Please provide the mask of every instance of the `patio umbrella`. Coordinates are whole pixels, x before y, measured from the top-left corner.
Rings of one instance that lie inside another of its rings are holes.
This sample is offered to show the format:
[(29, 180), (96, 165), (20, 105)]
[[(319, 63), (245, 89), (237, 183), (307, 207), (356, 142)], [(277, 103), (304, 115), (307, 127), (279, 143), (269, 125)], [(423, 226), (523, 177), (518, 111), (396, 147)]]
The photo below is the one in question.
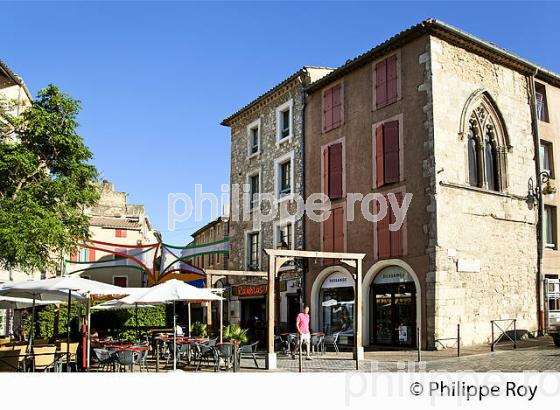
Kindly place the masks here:
[[(33, 299), (5, 296), (0, 296), (0, 309), (14, 309), (16, 310), (29, 308), (33, 306)], [(41, 305), (56, 304), (60, 301), (35, 301), (36, 305)]]
[(139, 292), (121, 299), (121, 302), (129, 304), (158, 304), (173, 303), (173, 347), (174, 351), (173, 358), (173, 369), (176, 370), (176, 340), (177, 336), (176, 325), (175, 302), (180, 301), (193, 302), (216, 301), (223, 300), (223, 298), (204, 288), (197, 288), (193, 286), (176, 279), (172, 279), (148, 289), (144, 292)]
[[(63, 301), (67, 299), (68, 306), (67, 329), (67, 363), (69, 363), (70, 353), (69, 347), (70, 343), (70, 322), (71, 300), (88, 300), (88, 315), (89, 313), (89, 296), (118, 295), (124, 295), (128, 294), (125, 289), (115, 286), (95, 281), (73, 276), (62, 276), (46, 279), (4, 283), (0, 289), (0, 295), (16, 297), (26, 297), (35, 300), (54, 300)], [(32, 317), (32, 321), (28, 345), (28, 350), (31, 350), (34, 323), (35, 319), (35, 303), (33, 303)], [(89, 358), (89, 343), (86, 347)]]

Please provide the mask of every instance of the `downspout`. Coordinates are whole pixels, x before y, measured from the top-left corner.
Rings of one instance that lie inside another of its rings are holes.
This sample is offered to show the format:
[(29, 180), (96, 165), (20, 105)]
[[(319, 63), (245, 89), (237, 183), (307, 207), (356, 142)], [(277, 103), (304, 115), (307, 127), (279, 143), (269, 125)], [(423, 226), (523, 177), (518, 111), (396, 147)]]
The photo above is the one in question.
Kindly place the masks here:
[[(301, 119), (301, 171), (302, 169), (301, 192), (302, 197), (305, 202), (305, 192), (306, 194), (305, 185), (305, 109), (306, 105), (305, 98), (305, 87), (300, 75), (298, 78), (301, 86), (301, 112), (302, 110)], [(308, 260), (304, 259), (302, 265), (301, 292), (301, 307), (303, 312), (306, 301), (306, 272), (308, 264)], [(305, 226), (305, 213), (302, 218), (302, 232), (301, 249), (305, 250), (305, 235), (306, 231)]]
[(544, 211), (544, 206), (543, 202), (542, 189), (540, 157), (540, 140), (538, 124), (538, 119), (536, 109), (535, 77), (539, 71), (537, 67), (528, 80), (529, 85), (531, 109), (532, 127), (535, 150), (536, 190), (538, 193), (537, 201), (538, 199), (537, 240), (537, 305), (538, 335), (541, 336), (544, 334), (544, 312), (543, 275), (543, 229), (542, 222)]

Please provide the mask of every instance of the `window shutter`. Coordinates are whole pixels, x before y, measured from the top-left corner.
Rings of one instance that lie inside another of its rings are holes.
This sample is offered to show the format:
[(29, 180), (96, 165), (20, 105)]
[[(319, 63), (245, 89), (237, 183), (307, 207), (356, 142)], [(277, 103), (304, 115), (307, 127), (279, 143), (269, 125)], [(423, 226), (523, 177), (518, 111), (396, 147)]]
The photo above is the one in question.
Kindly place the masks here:
[(384, 166), (385, 183), (393, 183), (399, 181), (399, 121), (393, 121), (383, 124), (383, 130)]
[[(387, 209), (387, 215), (383, 219), (377, 222), (377, 235), (378, 257), (381, 258), (385, 258), (390, 256), (391, 252), (391, 241), (389, 227), (390, 216), (391, 210)], [(379, 203), (378, 205), (378, 212), (379, 210)]]
[(332, 122), (331, 127), (336, 127), (342, 124), (342, 85), (338, 84), (332, 88)]
[(387, 102), (386, 75), (387, 69), (386, 65), (387, 61), (384, 60), (376, 64), (376, 106), (379, 107), (385, 105)]
[(78, 256), (76, 251), (72, 251), (70, 255), (70, 261), (75, 262), (79, 261), (78, 260)]
[(324, 92), (323, 99), (323, 128), (326, 132), (332, 128), (333, 117), (332, 102), (332, 89), (329, 89)]
[[(391, 256), (401, 256), (404, 254), (403, 241), (403, 229), (406, 219), (405, 220), (399, 229), (395, 231), (390, 231), (390, 252)], [(403, 197), (401, 192), (397, 192), (395, 195), (397, 201), (400, 207), (402, 204)], [(390, 208), (388, 211), (390, 214), (390, 223), (395, 223), (395, 216), (393, 211)]]
[(329, 147), (325, 147), (323, 151), (323, 189), (324, 193), (328, 196), (330, 196), (329, 187)]
[(376, 165), (376, 186), (381, 187), (384, 183), (385, 178), (384, 177), (384, 160), (383, 137), (383, 127), (379, 126), (376, 130), (375, 140), (376, 154), (376, 159), (375, 157)]
[(342, 145), (340, 142), (329, 147), (329, 157), (328, 161), (329, 167), (328, 184), (329, 182), (329, 198), (339, 198), (343, 196), (342, 183)]
[(95, 261), (96, 260), (96, 256), (95, 253), (96, 253), (94, 249), (88, 249), (88, 261), (91, 262)]
[[(327, 220), (323, 222), (323, 252), (332, 252), (334, 249), (334, 213), (331, 209), (331, 214)], [(323, 259), (322, 262), (325, 265), (332, 264), (334, 261), (331, 259)]]
[(397, 75), (398, 77), (397, 68), (397, 58), (395, 54), (387, 58), (386, 68), (387, 74), (387, 87), (386, 102), (391, 103), (396, 101), (398, 97), (397, 84)]
[(334, 228), (333, 237), (333, 251), (338, 252), (345, 252), (344, 241), (344, 209), (341, 207), (332, 210), (333, 222), (333, 230)]

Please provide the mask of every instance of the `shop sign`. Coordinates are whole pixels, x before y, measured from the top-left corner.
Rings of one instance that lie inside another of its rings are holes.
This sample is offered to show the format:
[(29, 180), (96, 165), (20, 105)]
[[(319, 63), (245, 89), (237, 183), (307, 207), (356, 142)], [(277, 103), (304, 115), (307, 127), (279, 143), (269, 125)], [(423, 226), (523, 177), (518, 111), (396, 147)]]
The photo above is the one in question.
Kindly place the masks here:
[(324, 289), (334, 288), (349, 287), (353, 287), (354, 281), (352, 277), (348, 273), (342, 272), (336, 272), (332, 274), (323, 282), (322, 287)]
[(401, 267), (396, 266), (392, 266), (383, 269), (376, 277), (374, 281), (375, 284), (402, 283), (413, 282), (413, 279), (409, 273)]
[(263, 284), (259, 285), (240, 285), (232, 287), (232, 292), (234, 296), (242, 297), (247, 296), (261, 296), (267, 294), (267, 284)]

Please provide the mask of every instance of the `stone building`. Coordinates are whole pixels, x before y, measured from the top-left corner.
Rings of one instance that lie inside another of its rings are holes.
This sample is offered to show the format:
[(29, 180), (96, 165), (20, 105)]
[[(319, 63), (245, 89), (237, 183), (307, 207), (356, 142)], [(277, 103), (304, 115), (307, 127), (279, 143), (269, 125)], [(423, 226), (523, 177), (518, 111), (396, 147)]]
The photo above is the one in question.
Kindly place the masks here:
[[(133, 246), (153, 244), (160, 240), (160, 235), (152, 226), (148, 217), (145, 213), (143, 205), (127, 203), (127, 193), (115, 191), (113, 183), (104, 180), (101, 186), (101, 195), (97, 205), (86, 211), (90, 218), (90, 239), (116, 245), (112, 246), (100, 245), (104, 249), (128, 254), (131, 250), (125, 246)], [(78, 248), (78, 251), (70, 256), (70, 261), (77, 262), (81, 265), (70, 263), (69, 272), (77, 272), (77, 269), (84, 269), (79, 275), (85, 278), (124, 287), (145, 287), (148, 279), (146, 273), (129, 260), (116, 261), (113, 267), (110, 262), (116, 259), (113, 253), (100, 250), (84, 248)], [(107, 267), (89, 270), (88, 268), (105, 265), (96, 265), (96, 262), (107, 262)], [(151, 264), (152, 256), (144, 258), (147, 264)], [(121, 267), (124, 265), (130, 265), (130, 267)]]
[[(229, 268), (233, 270), (266, 270), (268, 262), (263, 249), (276, 247), (280, 245), (295, 249), (303, 249), (303, 221), (273, 211), (272, 203), (292, 210), (294, 195), (303, 196), (303, 116), (304, 87), (328, 73), (331, 69), (315, 67), (304, 67), (224, 120), (221, 125), (231, 127), (231, 166), (230, 183), (231, 187), (230, 226), (229, 238), (231, 244)], [(261, 320), (265, 317), (266, 282), (248, 278), (230, 278), (234, 293), (231, 309), (242, 325), (247, 326), (257, 318)], [(279, 323), (295, 322), (295, 316), (300, 308), (300, 273), (294, 266), (286, 266), (280, 280), (281, 294), (279, 298)], [(236, 296), (238, 286), (253, 286), (250, 296)], [(274, 216), (268, 219), (260, 217), (271, 214), (271, 209)]]
[[(549, 104), (558, 103), (560, 77), (504, 50), (436, 20), (427, 20), (397, 35), (352, 60), (306, 88), (305, 127), (305, 194), (323, 192), (332, 199), (329, 219), (321, 223), (306, 219), (305, 248), (309, 250), (364, 252), (363, 305), (364, 345), (416, 346), (418, 337), (423, 348), (438, 347), (437, 339), (454, 337), (460, 323), (463, 345), (490, 342), (490, 320), (517, 318), (517, 328), (537, 333), (540, 280), (538, 269), (538, 207), (528, 201), (528, 181), (536, 181), (539, 146), (535, 128), (542, 132), (541, 138), (550, 143), (557, 134), (559, 118), (550, 114), (548, 123), (536, 120), (533, 110), (544, 88)], [(340, 332), (341, 343), (351, 343), (352, 337), (354, 279), (351, 268), (328, 261), (309, 263), (305, 298), (311, 304), (312, 329), (331, 333)], [(393, 200), (401, 207), (408, 196), (410, 204), (402, 225), (398, 225), (393, 205), (379, 222), (365, 219), (363, 210), (377, 214), (376, 200), (362, 201), (359, 196), (376, 193)], [(552, 254), (556, 252), (556, 244), (545, 251), (545, 268), (557, 272)], [(555, 207), (550, 214), (556, 230)], [(532, 93), (536, 83), (537, 99)], [(550, 104), (547, 113), (555, 112)]]

